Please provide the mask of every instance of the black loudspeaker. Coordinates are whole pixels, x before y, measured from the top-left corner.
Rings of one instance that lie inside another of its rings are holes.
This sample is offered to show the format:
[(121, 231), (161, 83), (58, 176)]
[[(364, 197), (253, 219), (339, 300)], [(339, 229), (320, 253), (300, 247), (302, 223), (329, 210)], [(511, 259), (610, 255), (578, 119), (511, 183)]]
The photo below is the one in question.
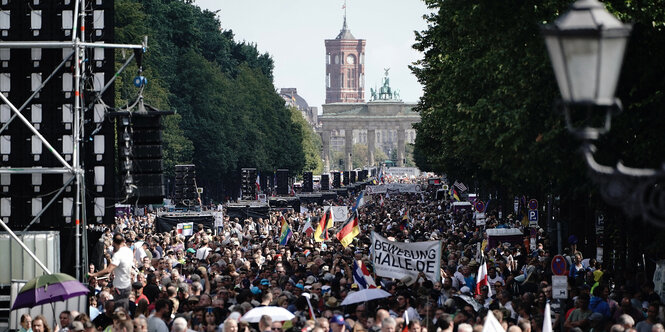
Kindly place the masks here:
[(358, 175), (358, 180), (359, 182), (367, 180), (368, 172), (365, 168), (365, 170), (361, 170)]
[(311, 172), (304, 172), (303, 175), (303, 187), (302, 191), (305, 192), (313, 192), (313, 173)]
[(350, 183), (355, 183), (356, 181), (357, 175), (357, 171), (350, 171)]
[(344, 186), (348, 186), (350, 182), (350, 171), (344, 171), (343, 178), (343, 184)]
[(330, 183), (329, 174), (322, 174), (321, 177), (320, 181), (320, 185), (321, 191), (326, 191), (330, 190)]
[(196, 182), (196, 176), (195, 165), (175, 165), (175, 185), (174, 202), (176, 206), (190, 206), (198, 204), (198, 196)]
[(254, 200), (256, 197), (256, 182), (257, 172), (256, 168), (241, 168), (241, 199), (246, 200)]
[(334, 172), (332, 173), (333, 177), (333, 188), (340, 188), (341, 184), (341, 173), (339, 172)]
[(276, 188), (277, 195), (285, 195), (283, 196), (289, 195), (289, 170), (287, 169), (278, 169), (276, 174), (277, 180), (277, 190)]
[(163, 184), (162, 135), (162, 118), (160, 114), (142, 113), (137, 113), (122, 115), (118, 124), (119, 132), (120, 169), (125, 187), (125, 193), (137, 199), (139, 204), (158, 204), (162, 202), (165, 195), (165, 188)]

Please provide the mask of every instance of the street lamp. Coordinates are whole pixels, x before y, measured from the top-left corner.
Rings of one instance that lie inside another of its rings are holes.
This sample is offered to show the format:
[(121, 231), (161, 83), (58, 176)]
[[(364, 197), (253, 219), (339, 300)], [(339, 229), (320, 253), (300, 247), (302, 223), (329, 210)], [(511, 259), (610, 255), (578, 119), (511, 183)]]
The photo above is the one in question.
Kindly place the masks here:
[[(611, 111), (621, 109), (620, 101), (614, 96), (626, 46), (631, 27), (622, 23), (608, 12), (598, 0), (577, 0), (568, 12), (562, 15), (552, 24), (543, 27), (543, 33), (563, 101), (563, 107), (569, 131), (583, 139), (597, 139), (599, 135), (608, 132), (610, 127)], [(574, 128), (571, 117), (571, 110), (581, 108), (591, 108), (597, 106), (604, 106), (606, 113), (605, 122), (602, 127), (594, 127)]]
[[(564, 114), (568, 131), (582, 141), (582, 151), (592, 179), (599, 187), (602, 196), (609, 204), (621, 207), (626, 214), (633, 217), (640, 216), (646, 221), (665, 227), (665, 169), (642, 169), (627, 167), (620, 162), (614, 167), (602, 165), (595, 160), (594, 155), (596, 150), (592, 142), (610, 130), (612, 114), (622, 110), (621, 101), (614, 96), (627, 42), (631, 29), (630, 25), (622, 23), (604, 8), (603, 4), (596, 0), (577, 0), (571, 7), (569, 11), (559, 17), (554, 23), (543, 26), (542, 30), (562, 98), (560, 105)], [(572, 117), (573, 112), (585, 110), (590, 111), (599, 109), (604, 111), (604, 123), (599, 126), (594, 126), (587, 122), (582, 126), (575, 126)]]

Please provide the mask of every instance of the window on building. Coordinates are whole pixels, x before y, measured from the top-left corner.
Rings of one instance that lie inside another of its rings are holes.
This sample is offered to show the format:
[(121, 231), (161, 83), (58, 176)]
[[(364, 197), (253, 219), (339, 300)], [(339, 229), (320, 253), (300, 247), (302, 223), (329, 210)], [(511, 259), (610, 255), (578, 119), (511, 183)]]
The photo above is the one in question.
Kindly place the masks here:
[(330, 73), (327, 73), (326, 76), (326, 87), (329, 88), (330, 88), (331, 85), (330, 80)]
[(355, 88), (355, 74), (356, 70), (354, 69), (347, 69), (347, 87), (351, 88)]
[(339, 83), (341, 88), (345, 87), (344, 86), (343, 84), (344, 82), (344, 74), (342, 73), (340, 73), (340, 78)]
[(327, 53), (326, 58), (326, 64), (330, 64), (331, 62), (331, 54), (329, 53)]

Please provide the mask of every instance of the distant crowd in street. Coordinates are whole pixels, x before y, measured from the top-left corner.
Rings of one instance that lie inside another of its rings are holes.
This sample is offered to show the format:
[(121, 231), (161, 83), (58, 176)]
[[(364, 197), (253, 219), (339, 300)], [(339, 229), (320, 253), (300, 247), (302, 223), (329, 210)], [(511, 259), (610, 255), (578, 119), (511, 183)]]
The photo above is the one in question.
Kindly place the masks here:
[[(196, 225), (192, 236), (184, 236), (175, 230), (164, 233), (155, 232), (155, 215), (117, 217), (115, 226), (105, 226), (99, 244), (104, 253), (103, 264), (89, 266), (90, 307), (88, 313), (60, 312), (60, 324), (54, 331), (75, 331), (224, 332), (347, 332), (402, 332), (481, 331), (490, 312), (507, 332), (542, 331), (546, 304), (551, 306), (551, 320), (554, 330), (579, 331), (613, 331), (664, 332), (662, 298), (654, 292), (654, 284), (646, 275), (632, 271), (608, 271), (602, 263), (582, 255), (575, 236), (568, 237), (568, 245), (563, 254), (570, 268), (568, 279), (568, 299), (553, 300), (550, 266), (553, 254), (550, 240), (542, 229), (538, 230), (536, 250), (530, 250), (528, 243), (502, 243), (490, 248), (484, 230), (491, 228), (517, 228), (528, 234), (529, 230), (511, 215), (501, 219), (490, 206), (485, 226), (477, 226), (470, 212), (453, 211), (449, 197), (437, 199), (436, 187), (426, 185), (427, 177), (398, 180), (423, 184), (424, 192), (365, 195), (365, 203), (359, 210), (360, 233), (347, 248), (332, 235), (328, 241), (316, 242), (305, 226), (308, 222), (315, 225), (330, 205), (354, 206), (359, 191), (320, 205), (307, 203), (301, 211), (271, 212), (269, 218), (226, 218), (219, 232)], [(369, 235), (373, 231), (396, 242), (441, 241), (440, 280), (428, 280), (424, 274), (396, 279), (385, 278), (374, 273)], [(365, 266), (377, 287), (390, 293), (389, 297), (347, 305), (340, 304), (350, 295), (361, 290), (353, 271), (355, 266)], [(259, 323), (248, 323), (242, 318), (249, 310), (264, 306), (275, 306), (287, 309), (296, 317), (285, 322), (263, 317)], [(25, 318), (21, 332), (50, 332), (49, 324), (39, 317)], [(280, 245), (281, 216), (287, 221), (294, 233), (286, 245)], [(487, 263), (487, 286), (478, 287), (478, 267)]]

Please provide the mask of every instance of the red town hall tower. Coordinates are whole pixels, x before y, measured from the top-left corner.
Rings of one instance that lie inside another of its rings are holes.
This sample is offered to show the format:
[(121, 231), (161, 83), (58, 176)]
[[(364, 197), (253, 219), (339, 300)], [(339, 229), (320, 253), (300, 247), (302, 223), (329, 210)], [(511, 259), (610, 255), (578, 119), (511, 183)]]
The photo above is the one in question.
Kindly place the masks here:
[(365, 55), (365, 40), (355, 38), (347, 27), (346, 19), (345, 15), (342, 29), (335, 39), (331, 39), (325, 40), (326, 56), (326, 104), (335, 103), (364, 103)]

